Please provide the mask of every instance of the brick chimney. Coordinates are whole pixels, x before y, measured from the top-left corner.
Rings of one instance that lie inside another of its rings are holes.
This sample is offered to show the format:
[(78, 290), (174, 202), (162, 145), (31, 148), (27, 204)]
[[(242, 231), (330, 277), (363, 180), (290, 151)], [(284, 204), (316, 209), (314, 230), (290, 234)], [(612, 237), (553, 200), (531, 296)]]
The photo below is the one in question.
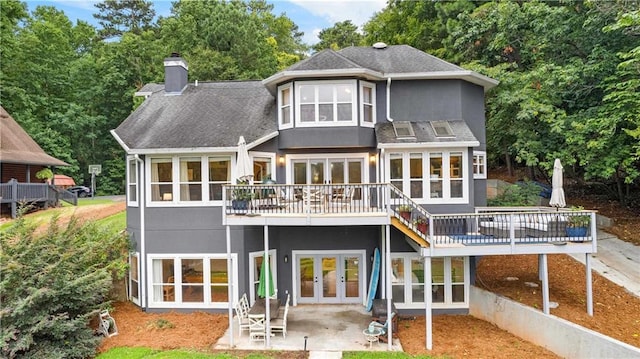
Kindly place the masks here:
[(168, 95), (180, 95), (185, 88), (188, 82), (188, 66), (185, 60), (177, 53), (172, 53), (171, 57), (164, 59), (165, 75), (165, 93)]

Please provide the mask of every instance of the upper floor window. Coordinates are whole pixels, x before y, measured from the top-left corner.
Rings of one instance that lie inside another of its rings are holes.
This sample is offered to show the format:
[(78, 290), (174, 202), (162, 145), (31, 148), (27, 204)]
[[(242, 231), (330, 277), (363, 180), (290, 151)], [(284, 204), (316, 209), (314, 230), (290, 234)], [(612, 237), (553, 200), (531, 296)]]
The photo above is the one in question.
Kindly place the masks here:
[(354, 105), (355, 81), (342, 81), (340, 82), (330, 82), (314, 83), (310, 82), (296, 83), (297, 104), (296, 108), (298, 116), (296, 124), (300, 126), (310, 125), (315, 126), (343, 124), (354, 125), (356, 115)]
[(361, 124), (364, 126), (373, 127), (375, 120), (376, 115), (375, 110), (375, 85), (371, 83), (361, 82), (360, 91), (360, 110)]
[(259, 152), (250, 152), (253, 162), (254, 176), (253, 178), (254, 184), (258, 184), (263, 183), (268, 180), (275, 180), (275, 153)]
[(137, 162), (135, 158), (128, 158), (127, 163), (127, 197), (129, 206), (138, 206), (138, 166)]
[(291, 85), (290, 83), (279, 88), (278, 98), (279, 110), (279, 125), (281, 129), (291, 128), (293, 125), (293, 105), (292, 107), (293, 99)]
[(479, 179), (487, 179), (487, 172), (486, 151), (474, 151), (473, 160), (473, 170), (474, 178)]

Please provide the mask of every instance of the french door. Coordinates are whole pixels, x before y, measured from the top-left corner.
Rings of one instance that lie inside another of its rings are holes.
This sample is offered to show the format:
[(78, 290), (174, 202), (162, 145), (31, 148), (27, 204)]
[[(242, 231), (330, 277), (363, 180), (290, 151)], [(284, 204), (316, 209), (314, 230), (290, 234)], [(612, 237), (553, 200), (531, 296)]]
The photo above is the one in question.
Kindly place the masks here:
[(294, 251), (293, 256), (295, 261), (294, 280), (296, 303), (362, 303), (363, 299), (365, 270), (364, 265), (364, 259), (365, 251), (327, 251), (299, 252)]
[(366, 154), (356, 154), (352, 157), (324, 157), (311, 158), (300, 156), (291, 156), (291, 170), (288, 174), (288, 178), (287, 183), (298, 184), (356, 184), (363, 183), (368, 180), (364, 168), (366, 158)]

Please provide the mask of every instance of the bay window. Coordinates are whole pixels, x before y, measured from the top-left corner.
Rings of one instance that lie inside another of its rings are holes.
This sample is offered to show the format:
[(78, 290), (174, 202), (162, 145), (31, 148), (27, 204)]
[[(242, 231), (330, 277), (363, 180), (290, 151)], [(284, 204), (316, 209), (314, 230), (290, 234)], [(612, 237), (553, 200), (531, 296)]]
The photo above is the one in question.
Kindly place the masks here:
[(387, 156), (387, 171), (386, 176), (389, 182), (394, 185), (408, 196), (420, 203), (464, 203), (468, 202), (469, 171), (465, 165), (467, 160), (467, 152), (462, 150), (454, 151), (413, 151), (390, 152)]
[(297, 112), (297, 124), (302, 126), (307, 125), (317, 126), (342, 124), (355, 125), (355, 108), (354, 103), (355, 85), (355, 81), (338, 81), (334, 82), (305, 82), (296, 84)]

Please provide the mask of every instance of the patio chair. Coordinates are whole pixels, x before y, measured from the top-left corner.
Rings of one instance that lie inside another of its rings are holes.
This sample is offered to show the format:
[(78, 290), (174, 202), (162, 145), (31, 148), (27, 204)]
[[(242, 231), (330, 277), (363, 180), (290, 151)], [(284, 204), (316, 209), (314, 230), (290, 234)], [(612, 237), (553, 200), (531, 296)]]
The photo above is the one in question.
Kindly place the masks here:
[(239, 338), (242, 334), (243, 329), (244, 330), (249, 331), (250, 324), (248, 316), (248, 309), (245, 310), (241, 299), (241, 301), (240, 301), (236, 303), (234, 308), (236, 312), (236, 316), (238, 321), (239, 334)]
[(287, 301), (287, 303), (284, 310), (284, 315), (275, 319), (272, 319), (270, 322), (271, 333), (277, 333), (279, 332), (283, 334), (283, 338), (286, 338), (286, 333), (287, 319), (289, 307)]
[(246, 293), (244, 293), (240, 299), (240, 303), (242, 306), (245, 312), (248, 312), (250, 308), (250, 307)]
[[(175, 285), (171, 284), (167, 285), (163, 285), (163, 300), (166, 301), (173, 301), (175, 297)], [(170, 275), (167, 279), (167, 283), (174, 283), (174, 277)]]
[(266, 332), (265, 319), (265, 314), (248, 314), (249, 324), (249, 329), (250, 341), (265, 341)]
[(382, 330), (382, 332), (379, 336), (379, 340), (383, 342), (387, 342), (387, 331), (391, 322), (392, 322), (394, 317), (396, 313), (392, 311), (390, 316), (387, 319), (384, 324), (379, 323), (381, 322), (375, 321), (373, 321), (369, 324), (374, 327)]
[(280, 318), (284, 317), (285, 310), (288, 310), (290, 299), (290, 293), (287, 293), (287, 297), (284, 308), (282, 307), (279, 308), (278, 318)]

